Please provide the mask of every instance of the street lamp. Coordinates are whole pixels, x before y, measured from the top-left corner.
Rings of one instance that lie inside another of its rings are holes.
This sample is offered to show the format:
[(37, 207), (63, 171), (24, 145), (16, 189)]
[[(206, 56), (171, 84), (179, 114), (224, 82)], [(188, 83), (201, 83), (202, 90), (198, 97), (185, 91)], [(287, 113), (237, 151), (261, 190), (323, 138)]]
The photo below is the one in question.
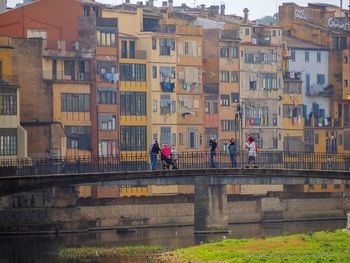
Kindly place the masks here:
[[(235, 116), (235, 142), (237, 139), (237, 128), (239, 128), (240, 134), (240, 149), (243, 150), (243, 146), (242, 142), (243, 142), (242, 138), (243, 124), (243, 108), (244, 102), (241, 102), (243, 103), (237, 105)], [(239, 119), (239, 123), (238, 121)]]

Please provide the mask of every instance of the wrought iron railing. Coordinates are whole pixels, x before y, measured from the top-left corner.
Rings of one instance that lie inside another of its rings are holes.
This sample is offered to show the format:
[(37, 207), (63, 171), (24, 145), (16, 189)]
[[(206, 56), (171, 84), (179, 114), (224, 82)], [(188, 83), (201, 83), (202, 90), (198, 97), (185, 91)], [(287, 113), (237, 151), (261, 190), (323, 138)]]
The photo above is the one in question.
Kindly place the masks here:
[[(98, 156), (72, 157), (45, 158), (39, 159), (18, 159), (0, 160), (0, 176), (27, 176), (76, 173), (81, 174), (87, 173), (137, 171), (150, 170), (150, 158), (149, 154), (121, 154), (119, 155), (102, 157)], [(294, 169), (313, 170), (350, 171), (350, 154), (303, 153), (297, 152), (265, 151), (260, 151), (256, 157), (256, 163), (248, 164), (248, 155), (247, 151), (241, 151), (236, 154), (237, 169), (258, 168)], [(211, 169), (210, 152), (207, 152), (186, 152), (176, 153), (176, 165), (178, 169)], [(215, 159), (215, 168), (232, 168), (230, 157), (229, 153), (221, 152), (216, 152)], [(158, 156), (156, 169), (162, 170), (162, 162)]]

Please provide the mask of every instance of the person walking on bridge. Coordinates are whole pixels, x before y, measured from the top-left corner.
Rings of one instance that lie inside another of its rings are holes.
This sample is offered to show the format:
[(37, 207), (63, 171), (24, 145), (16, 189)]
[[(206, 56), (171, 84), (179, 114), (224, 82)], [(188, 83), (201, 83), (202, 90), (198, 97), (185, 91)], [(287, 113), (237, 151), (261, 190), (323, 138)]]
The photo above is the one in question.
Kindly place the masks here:
[(216, 168), (215, 159), (217, 144), (216, 140), (215, 138), (211, 138), (213, 139), (209, 140), (210, 152), (210, 168)]
[(237, 167), (236, 154), (236, 146), (233, 138), (231, 138), (230, 141), (230, 143), (228, 147), (229, 151), (230, 158), (231, 162), (231, 166), (232, 168), (236, 168)]
[(157, 140), (154, 140), (150, 147), (150, 156), (151, 166), (151, 170), (156, 170), (156, 166), (157, 156), (159, 154), (160, 150), (159, 144), (158, 144)]

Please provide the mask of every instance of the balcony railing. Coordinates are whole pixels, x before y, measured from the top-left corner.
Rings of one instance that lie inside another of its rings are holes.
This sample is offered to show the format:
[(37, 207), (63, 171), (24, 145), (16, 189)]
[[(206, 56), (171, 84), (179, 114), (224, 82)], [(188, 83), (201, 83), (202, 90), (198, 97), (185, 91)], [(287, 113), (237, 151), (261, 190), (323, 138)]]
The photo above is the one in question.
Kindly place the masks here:
[(44, 71), (43, 74), (43, 78), (44, 80), (48, 80), (55, 81), (55, 80), (60, 81), (69, 81), (86, 82), (90, 81), (90, 72), (81, 72), (69, 73), (69, 74), (62, 72), (55, 72), (55, 73), (51, 71)]
[(19, 76), (17, 75), (0, 75), (0, 86), (9, 85), (19, 85)]
[(305, 117), (304, 122), (304, 126), (307, 127), (321, 127), (340, 128), (341, 126), (341, 121), (340, 119), (328, 118), (310, 118), (306, 119)]

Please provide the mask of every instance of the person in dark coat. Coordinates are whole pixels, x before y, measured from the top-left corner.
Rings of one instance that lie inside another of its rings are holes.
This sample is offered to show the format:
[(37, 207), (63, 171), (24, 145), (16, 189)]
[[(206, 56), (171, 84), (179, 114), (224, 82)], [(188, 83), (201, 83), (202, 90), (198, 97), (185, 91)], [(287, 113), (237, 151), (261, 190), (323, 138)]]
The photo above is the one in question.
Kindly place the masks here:
[(157, 156), (159, 154), (160, 150), (159, 144), (158, 144), (157, 140), (154, 140), (150, 147), (150, 154), (151, 166), (151, 170), (156, 170), (156, 166)]
[(211, 138), (213, 139), (209, 140), (210, 152), (210, 168), (216, 168), (215, 159), (217, 144), (216, 140), (215, 138)]
[(231, 138), (230, 141), (230, 143), (228, 147), (230, 157), (232, 168), (236, 168), (237, 166), (236, 156), (237, 152), (236, 146), (233, 138)]

